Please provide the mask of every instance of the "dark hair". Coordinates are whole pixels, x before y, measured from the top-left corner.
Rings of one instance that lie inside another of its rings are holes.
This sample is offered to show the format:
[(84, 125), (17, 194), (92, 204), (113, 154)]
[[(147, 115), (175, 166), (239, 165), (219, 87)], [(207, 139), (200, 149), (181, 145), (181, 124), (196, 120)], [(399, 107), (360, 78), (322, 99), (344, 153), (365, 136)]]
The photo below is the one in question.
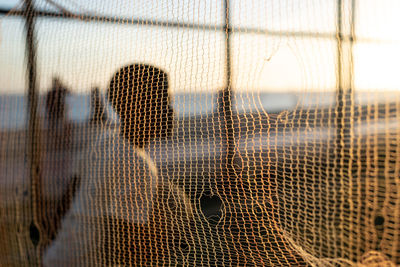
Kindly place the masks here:
[(168, 78), (166, 73), (162, 70), (153, 66), (142, 64), (132, 64), (122, 68), (115, 73), (110, 82), (107, 92), (107, 97), (112, 106), (121, 119), (121, 127), (124, 136), (137, 146), (141, 147), (153, 138), (165, 137), (170, 134), (173, 124), (173, 111), (170, 105), (170, 101), (168, 91)]

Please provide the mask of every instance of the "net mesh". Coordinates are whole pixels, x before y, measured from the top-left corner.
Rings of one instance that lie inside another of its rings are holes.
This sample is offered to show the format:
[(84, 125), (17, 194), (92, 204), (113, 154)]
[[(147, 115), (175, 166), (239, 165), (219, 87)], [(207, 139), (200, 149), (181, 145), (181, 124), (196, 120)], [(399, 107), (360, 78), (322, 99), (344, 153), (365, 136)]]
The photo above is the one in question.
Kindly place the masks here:
[(187, 266), (393, 266), (400, 264), (400, 86), (398, 73), (400, 60), (398, 31), (400, 3), (395, 0), (339, 0), (195, 1), (187, 0), (155, 1), (125, 1), (25, 0), (20, 3), (0, 1), (1, 24), (0, 57), (0, 266), (115, 266), (119, 265), (156, 266), (170, 265)]

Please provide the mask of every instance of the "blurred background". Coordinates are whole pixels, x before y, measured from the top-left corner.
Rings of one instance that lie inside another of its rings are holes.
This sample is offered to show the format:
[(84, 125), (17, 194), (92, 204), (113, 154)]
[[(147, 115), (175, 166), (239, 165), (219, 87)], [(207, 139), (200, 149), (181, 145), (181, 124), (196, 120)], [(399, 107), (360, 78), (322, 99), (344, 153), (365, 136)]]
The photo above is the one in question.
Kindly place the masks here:
[[(399, 136), (400, 94), (400, 36), (398, 32), (400, 3), (396, 0), (296, 0), (212, 1), (174, 0), (168, 1), (32, 0), (34, 18), (33, 49), (29, 49), (26, 1), (0, 0), (0, 136), (1, 154), (0, 199), (9, 217), (2, 219), (4, 225), (19, 222), (27, 204), (16, 204), (24, 197), (31, 201), (32, 164), (35, 153), (21, 152), (47, 134), (39, 130), (45, 123), (35, 125), (32, 121), (46, 118), (45, 95), (53, 86), (55, 76), (67, 90), (65, 119), (74, 135), (68, 149), (79, 151), (85, 148), (88, 127), (95, 111), (93, 88), (99, 88), (98, 99), (104, 106), (104, 119), (97, 119), (95, 128), (118, 128), (118, 119), (105, 99), (105, 92), (113, 74), (121, 67), (133, 63), (147, 63), (161, 68), (168, 73), (172, 105), (175, 112), (175, 129), (170, 139), (149, 143), (146, 150), (159, 169), (162, 177), (182, 186), (198, 212), (198, 226), (207, 235), (191, 253), (207, 252), (207, 262), (219, 263), (237, 255), (249, 262), (282, 262), (289, 252), (268, 251), (268, 245), (279, 247), (280, 241), (272, 224), (287, 241), (308, 263), (327, 258), (360, 262), (368, 251), (380, 251), (394, 263), (400, 264), (400, 158)], [(43, 155), (38, 161), (54, 160)], [(34, 64), (28, 60), (31, 52), (35, 60)], [(294, 255), (291, 263), (299, 261)]]

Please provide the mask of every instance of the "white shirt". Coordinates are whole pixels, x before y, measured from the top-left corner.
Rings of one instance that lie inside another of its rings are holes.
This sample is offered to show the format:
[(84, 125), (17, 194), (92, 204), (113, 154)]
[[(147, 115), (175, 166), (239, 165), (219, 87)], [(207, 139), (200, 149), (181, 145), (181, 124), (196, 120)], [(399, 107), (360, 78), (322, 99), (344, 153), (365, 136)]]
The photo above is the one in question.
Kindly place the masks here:
[(120, 136), (117, 130), (108, 130), (96, 135), (91, 140), (85, 152), (78, 156), (79, 160), (73, 160), (78, 163), (77, 168), (81, 181), (80, 187), (76, 194), (70, 209), (66, 214), (62, 222), (61, 228), (56, 238), (50, 246), (44, 256), (44, 266), (55, 266), (60, 263), (74, 266), (95, 264), (101, 253), (98, 248), (99, 240), (104, 237), (101, 232), (101, 224), (107, 219), (119, 219), (137, 224), (146, 223), (149, 217), (157, 184), (157, 171), (153, 163), (144, 151), (133, 148), (131, 144)]

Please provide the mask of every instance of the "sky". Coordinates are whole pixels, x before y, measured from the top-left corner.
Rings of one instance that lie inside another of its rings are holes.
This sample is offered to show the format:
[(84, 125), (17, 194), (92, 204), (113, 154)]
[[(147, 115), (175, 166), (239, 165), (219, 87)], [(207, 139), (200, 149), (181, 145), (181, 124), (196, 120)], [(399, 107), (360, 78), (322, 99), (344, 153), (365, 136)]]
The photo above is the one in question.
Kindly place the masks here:
[[(169, 73), (171, 91), (179, 93), (215, 92), (225, 86), (225, 33), (215, 30), (210, 31), (155, 27), (148, 25), (120, 25), (40, 18), (36, 23), (39, 87), (41, 93), (49, 89), (52, 76), (57, 75), (73, 92), (86, 92), (95, 85), (104, 90), (115, 71), (122, 66), (135, 62), (145, 62), (161, 67)], [(235, 90), (247, 92), (304, 92), (308, 91), (333, 92), (336, 87), (337, 61), (337, 44), (334, 35), (336, 31), (336, 0), (259, 0), (247, 1), (231, 0), (231, 24), (241, 33), (234, 33), (231, 38), (232, 86)], [(357, 40), (353, 48), (354, 84), (356, 90), (400, 90), (400, 81), (397, 77), (400, 63), (400, 37), (398, 33), (400, 0), (357, 0), (355, 12), (355, 32)], [(212, 28), (223, 25), (223, 1), (207, 0), (202, 1), (186, 0), (157, 1), (153, 0), (119, 1), (93, 0), (53, 0), (73, 12), (182, 22), (208, 25)], [(0, 94), (23, 93), (25, 89), (24, 34), (23, 19), (8, 16), (0, 18)], [(246, 33), (248, 27), (264, 30), (284, 33), (280, 37), (267, 33)], [(344, 29), (348, 32), (349, 28), (347, 23), (350, 0), (344, 0), (343, 14), (345, 18)], [(305, 34), (292, 36), (286, 32), (307, 32), (321, 34), (325, 38), (308, 38)], [(12, 8), (20, 2), (15, 0), (0, 0), (0, 7)], [(54, 10), (42, 1), (36, 0), (36, 8)]]

